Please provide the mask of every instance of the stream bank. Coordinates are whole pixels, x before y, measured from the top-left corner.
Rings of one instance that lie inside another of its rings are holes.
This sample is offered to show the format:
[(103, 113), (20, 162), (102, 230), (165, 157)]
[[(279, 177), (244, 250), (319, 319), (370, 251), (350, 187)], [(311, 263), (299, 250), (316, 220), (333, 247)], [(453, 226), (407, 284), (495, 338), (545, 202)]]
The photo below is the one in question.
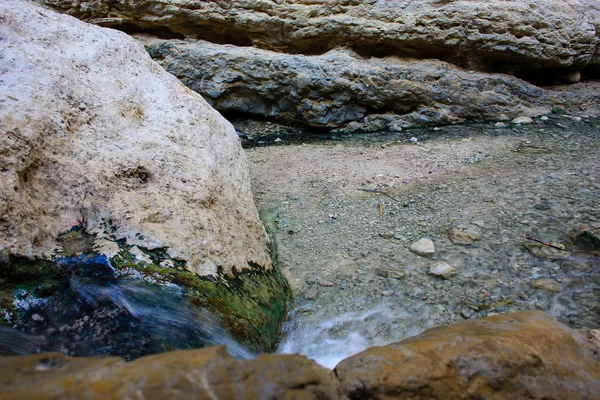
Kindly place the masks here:
[[(279, 351), (304, 353), (332, 368), (339, 360), (372, 346), (394, 342), (432, 327), (491, 315), (531, 309), (544, 310), (573, 328), (598, 329), (600, 322), (600, 263), (598, 255), (598, 234), (600, 226), (600, 132), (598, 119), (555, 114), (535, 119), (532, 124), (488, 123), (415, 129), (400, 133), (341, 137), (336, 140), (289, 143), (281, 130), (273, 145), (248, 149), (256, 200), (263, 214), (269, 213), (277, 229), (277, 241), (283, 268), (297, 300)], [(436, 254), (426, 258), (410, 251), (410, 245), (422, 238), (432, 238)], [(427, 272), (438, 264), (447, 264), (456, 270), (445, 279)], [(566, 251), (532, 241), (536, 239)]]

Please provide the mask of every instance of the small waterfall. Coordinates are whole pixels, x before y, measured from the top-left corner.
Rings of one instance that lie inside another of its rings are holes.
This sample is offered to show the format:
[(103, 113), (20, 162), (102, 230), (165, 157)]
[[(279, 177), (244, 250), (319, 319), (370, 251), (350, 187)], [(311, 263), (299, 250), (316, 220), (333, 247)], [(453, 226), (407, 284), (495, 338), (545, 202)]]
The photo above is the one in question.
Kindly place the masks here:
[(201, 348), (212, 345), (225, 345), (232, 356), (239, 358), (250, 358), (254, 355), (233, 339), (228, 332), (221, 327), (217, 319), (207, 311), (190, 306), (187, 302), (185, 289), (173, 284), (151, 284), (139, 278), (121, 277), (106, 258), (101, 256), (91, 257), (80, 256), (68, 259), (61, 259), (57, 262), (69, 275), (54, 286), (51, 296), (42, 298), (24, 289), (18, 289), (15, 293), (15, 306), (21, 315), (18, 321), (11, 321), (15, 330), (4, 326), (0, 332), (0, 354), (25, 354), (39, 352), (56, 351), (75, 356), (121, 356), (128, 360), (151, 354), (172, 350)]
[(399, 309), (391, 303), (383, 302), (365, 311), (349, 312), (331, 317), (325, 312), (310, 314), (305, 313), (302, 305), (298, 306), (290, 317), (290, 321), (285, 325), (282, 339), (276, 353), (290, 354), (295, 353), (303, 354), (324, 366), (331, 369), (344, 359), (374, 346), (379, 346), (399, 341), (407, 337), (416, 335), (433, 326), (429, 317), (430, 307), (426, 305), (417, 305), (409, 310), (409, 306)]

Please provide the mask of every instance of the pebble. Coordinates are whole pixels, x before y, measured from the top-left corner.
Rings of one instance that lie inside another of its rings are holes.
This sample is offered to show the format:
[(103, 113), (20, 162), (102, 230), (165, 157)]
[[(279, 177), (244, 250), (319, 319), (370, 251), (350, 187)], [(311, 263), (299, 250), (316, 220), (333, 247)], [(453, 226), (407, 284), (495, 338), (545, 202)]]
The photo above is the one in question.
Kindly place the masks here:
[(531, 124), (533, 121), (533, 119), (529, 117), (523, 116), (513, 119), (512, 122), (514, 124)]
[(435, 276), (447, 279), (454, 275), (456, 271), (453, 267), (446, 263), (438, 263), (434, 265), (429, 269), (429, 274)]
[(308, 300), (315, 300), (318, 296), (318, 292), (315, 288), (311, 288), (307, 290), (305, 294), (305, 298)]
[(408, 140), (412, 143), (417, 143), (418, 141), (419, 140), (415, 137), (412, 137)]
[(431, 256), (435, 254), (435, 248), (434, 243), (431, 239), (427, 238), (422, 238), (418, 241), (413, 243), (410, 247), (410, 251), (416, 254), (423, 256)]
[(405, 273), (403, 271), (393, 268), (378, 267), (375, 271), (377, 275), (385, 278), (402, 279), (405, 277)]
[(497, 122), (495, 125), (496, 128), (502, 128), (506, 127), (506, 124), (502, 122)]
[(458, 228), (453, 228), (449, 231), (448, 236), (453, 244), (464, 245), (469, 245), (480, 239), (477, 235), (470, 233)]
[(564, 259), (568, 258), (569, 254), (565, 251), (559, 250), (551, 247), (536, 243), (529, 243), (525, 245), (526, 249), (534, 256), (541, 259)]
[(549, 117), (547, 116), (543, 116), (539, 119), (542, 121), (548, 121), (549, 119)]
[(160, 262), (160, 267), (165, 268), (175, 268), (174, 262), (172, 260), (168, 260), (168, 259)]
[(546, 278), (542, 279), (539, 279), (531, 282), (531, 284), (534, 288), (543, 290), (556, 292), (560, 292), (561, 284), (555, 280)]

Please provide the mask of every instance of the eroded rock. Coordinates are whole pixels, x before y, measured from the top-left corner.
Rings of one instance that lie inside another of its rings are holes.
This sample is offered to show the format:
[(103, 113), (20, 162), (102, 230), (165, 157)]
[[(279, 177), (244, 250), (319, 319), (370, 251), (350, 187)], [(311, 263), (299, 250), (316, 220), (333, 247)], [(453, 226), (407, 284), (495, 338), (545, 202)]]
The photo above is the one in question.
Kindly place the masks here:
[(124, 2), (80, 0), (38, 0), (87, 21), (132, 32), (144, 31), (168, 37), (187, 36), (214, 42), (256, 47), (291, 53), (320, 54), (337, 47), (349, 47), (366, 56), (394, 55), (404, 57), (441, 59), (475, 70), (499, 72), (528, 72), (552, 68), (570, 70), (599, 64), (598, 38), (596, 32), (600, 24), (600, 6), (595, 0), (561, 0), (549, 2), (536, 0), (482, 1), (393, 0), (389, 1), (289, 1), (273, 3), (250, 0), (222, 1), (148, 1)]
[(547, 314), (537, 311), (527, 311), (511, 314), (500, 315), (431, 329), (422, 334), (388, 346), (372, 348), (341, 362), (335, 369), (345, 394), (351, 398), (427, 398), (446, 399), (473, 398), (490, 399), (513, 398), (550, 398), (595, 399), (600, 389), (600, 358), (584, 336), (555, 321)]

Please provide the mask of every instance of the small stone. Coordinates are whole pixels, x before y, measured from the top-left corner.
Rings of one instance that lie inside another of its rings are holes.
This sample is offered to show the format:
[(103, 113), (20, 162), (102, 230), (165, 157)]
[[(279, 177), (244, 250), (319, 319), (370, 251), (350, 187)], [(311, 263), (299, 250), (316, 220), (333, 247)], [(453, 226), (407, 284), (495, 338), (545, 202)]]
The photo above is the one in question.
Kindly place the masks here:
[(478, 219), (480, 220), (473, 220), (471, 223), (476, 226), (483, 229), (484, 228), (486, 227), (484, 220)]
[(523, 124), (523, 125), (527, 124), (531, 124), (533, 121), (533, 119), (529, 117), (523, 116), (513, 119), (512, 122), (514, 124)]
[(391, 278), (400, 280), (404, 278), (405, 277), (405, 273), (399, 269), (382, 267), (378, 267), (375, 271), (377, 275), (386, 278)]
[(446, 263), (437, 263), (429, 269), (429, 274), (435, 276), (447, 279), (454, 275), (456, 272), (455, 268)]
[(531, 284), (534, 288), (549, 291), (556, 292), (560, 292), (561, 284), (555, 280), (546, 278), (542, 279), (539, 279), (531, 282)]
[(276, 143), (278, 143), (282, 142), (282, 139), (281, 138), (277, 138), (273, 141)]
[(171, 260), (166, 259), (166, 260), (161, 261), (159, 265), (163, 268), (175, 268), (174, 262)]
[(458, 228), (452, 228), (448, 234), (449, 239), (451, 240), (453, 244), (464, 245), (469, 245), (480, 239), (477, 235), (467, 232)]
[(495, 125), (496, 128), (502, 128), (506, 127), (506, 124), (503, 122), (497, 122)]
[(379, 231), (379, 236), (385, 239), (390, 239), (394, 236), (393, 235), (389, 230), (384, 230), (380, 232)]
[(418, 241), (413, 243), (410, 247), (410, 251), (416, 254), (423, 256), (431, 256), (435, 254), (435, 248), (434, 244), (432, 240), (428, 238), (422, 238)]
[(529, 243), (524, 245), (529, 252), (529, 253), (538, 258), (543, 259), (564, 259), (568, 258), (569, 254), (568, 252), (564, 251), (548, 246), (536, 243)]
[(548, 121), (549, 119), (549, 117), (547, 116), (543, 116), (539, 119), (542, 121)]
[(34, 321), (39, 322), (44, 321), (44, 318), (40, 315), (41, 314), (35, 313), (31, 315), (31, 319)]
[(412, 143), (417, 143), (418, 141), (419, 140), (415, 137), (412, 137), (408, 140)]
[(305, 294), (305, 298), (308, 300), (315, 300), (318, 296), (318, 292), (315, 288), (311, 288), (307, 290)]

